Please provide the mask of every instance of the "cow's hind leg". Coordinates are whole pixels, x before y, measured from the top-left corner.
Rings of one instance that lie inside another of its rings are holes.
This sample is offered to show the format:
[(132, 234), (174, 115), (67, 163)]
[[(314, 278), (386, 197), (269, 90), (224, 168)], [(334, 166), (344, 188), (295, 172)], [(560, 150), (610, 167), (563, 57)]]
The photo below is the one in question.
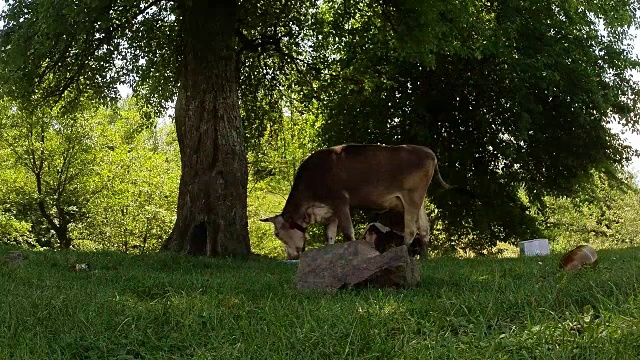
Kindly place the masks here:
[(345, 241), (355, 241), (354, 230), (350, 213), (348, 206), (342, 206), (338, 207), (335, 216), (337, 219), (337, 225), (343, 235)]
[(408, 248), (414, 239), (417, 233), (417, 226), (419, 214), (418, 209), (414, 206), (407, 206), (405, 203), (404, 212), (404, 244)]
[(430, 227), (429, 220), (423, 205), (420, 209), (419, 213), (418, 222), (418, 239), (415, 240), (419, 242), (419, 254), (421, 259), (426, 259), (428, 256), (430, 237)]

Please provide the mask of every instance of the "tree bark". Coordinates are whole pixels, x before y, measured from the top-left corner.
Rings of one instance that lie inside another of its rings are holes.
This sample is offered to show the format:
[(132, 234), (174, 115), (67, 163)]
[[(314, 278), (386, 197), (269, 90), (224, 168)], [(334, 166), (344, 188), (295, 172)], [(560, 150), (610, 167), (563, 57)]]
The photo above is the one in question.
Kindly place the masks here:
[(60, 247), (63, 249), (69, 249), (72, 244), (72, 239), (69, 235), (69, 228), (68, 230), (69, 221), (63, 208), (59, 206), (56, 206), (58, 214), (58, 223), (56, 223), (53, 217), (46, 208), (44, 200), (42, 199), (43, 195), (42, 174), (41, 175), (42, 164), (40, 168), (31, 170), (36, 180), (36, 188), (39, 198), (37, 203), (40, 213), (47, 223), (50, 229), (54, 231), (59, 242)]
[(179, 188), (176, 223), (162, 248), (191, 254), (204, 254), (211, 256), (246, 255), (250, 254), (247, 213), (247, 192), (248, 172), (243, 130), (239, 110), (238, 86), (236, 73), (235, 34), (237, 0), (192, 0), (180, 2), (181, 50), (181, 62), (179, 70), (179, 88), (175, 111), (176, 132), (180, 150), (182, 171)]

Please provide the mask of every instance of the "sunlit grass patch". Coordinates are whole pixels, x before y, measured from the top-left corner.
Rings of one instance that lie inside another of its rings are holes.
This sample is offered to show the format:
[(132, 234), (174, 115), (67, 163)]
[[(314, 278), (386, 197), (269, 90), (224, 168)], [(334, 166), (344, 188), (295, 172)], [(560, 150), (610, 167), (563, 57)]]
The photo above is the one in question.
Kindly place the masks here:
[[(164, 254), (127, 255), (114, 252), (47, 251), (27, 252), (26, 261), (19, 265), (0, 265), (0, 358), (34, 358), (209, 359), (228, 358), (285, 359), (370, 358), (385, 359), (408, 358), (463, 359), (576, 358), (636, 358), (640, 353), (638, 263), (639, 248), (600, 251), (601, 262), (597, 268), (571, 273), (561, 272), (557, 266), (560, 255), (520, 258), (434, 258), (422, 263), (422, 281), (415, 288), (400, 290), (362, 289), (331, 294), (298, 292), (291, 285), (297, 266), (267, 259), (215, 259)], [(93, 271), (71, 271), (68, 266), (78, 262), (93, 264)], [(0, 256), (9, 249), (0, 247)]]

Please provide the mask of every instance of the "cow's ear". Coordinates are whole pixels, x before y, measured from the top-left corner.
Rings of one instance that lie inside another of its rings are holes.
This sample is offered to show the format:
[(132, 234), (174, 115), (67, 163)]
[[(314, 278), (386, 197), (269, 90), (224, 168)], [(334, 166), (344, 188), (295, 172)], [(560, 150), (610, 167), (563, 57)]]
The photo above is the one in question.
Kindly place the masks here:
[(311, 222), (311, 214), (312, 210), (311, 209), (307, 209), (307, 210), (304, 214), (304, 221), (308, 224), (312, 223)]

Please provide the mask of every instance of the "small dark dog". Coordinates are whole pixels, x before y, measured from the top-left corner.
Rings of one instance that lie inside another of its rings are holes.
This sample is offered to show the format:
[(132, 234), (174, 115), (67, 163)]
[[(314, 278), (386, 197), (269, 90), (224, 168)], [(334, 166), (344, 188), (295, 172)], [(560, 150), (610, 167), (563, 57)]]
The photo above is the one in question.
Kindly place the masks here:
[[(395, 231), (378, 222), (374, 222), (369, 224), (369, 225), (363, 236), (363, 240), (373, 242), (375, 248), (378, 252), (382, 253), (394, 247), (400, 246), (404, 244), (404, 238), (403, 234)], [(415, 257), (420, 254), (421, 239), (416, 236), (408, 248), (409, 256)]]

